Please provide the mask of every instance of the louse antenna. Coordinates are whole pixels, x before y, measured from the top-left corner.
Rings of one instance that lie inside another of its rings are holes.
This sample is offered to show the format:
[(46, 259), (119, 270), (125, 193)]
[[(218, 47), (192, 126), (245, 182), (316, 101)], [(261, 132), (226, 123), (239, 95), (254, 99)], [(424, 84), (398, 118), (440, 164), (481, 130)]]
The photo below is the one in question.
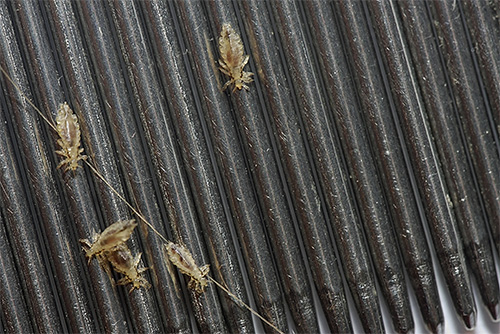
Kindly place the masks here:
[[(154, 227), (147, 219), (124, 198), (106, 179), (97, 169), (93, 164), (86, 160), (83, 160), (96, 176), (121, 200), (127, 205), (138, 218), (142, 221), (157, 235), (165, 242), (170, 242), (159, 232)], [(205, 277), (223, 291), (241, 306), (246, 309), (280, 334), (286, 334), (280, 330), (273, 324), (262, 316), (221, 284), (209, 275)], [(48, 117), (44, 115), (38, 107), (22, 92), (21, 88), (17, 85), (4, 68), (0, 64), (0, 70), (21, 95), (28, 103), (54, 131), (58, 132), (55, 125)]]

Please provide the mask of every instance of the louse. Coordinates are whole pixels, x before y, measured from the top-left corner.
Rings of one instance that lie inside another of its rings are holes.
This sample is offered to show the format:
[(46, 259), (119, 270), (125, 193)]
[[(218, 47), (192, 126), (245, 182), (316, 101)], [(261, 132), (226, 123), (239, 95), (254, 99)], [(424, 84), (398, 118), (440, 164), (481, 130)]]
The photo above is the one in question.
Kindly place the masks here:
[(87, 155), (82, 155), (84, 149), (80, 147), (81, 143), (80, 141), (81, 135), (78, 119), (66, 102), (59, 105), (57, 114), (55, 127), (59, 137), (57, 143), (61, 149), (54, 151), (59, 155), (65, 158), (58, 164), (57, 168), (61, 168), (62, 166), (66, 165), (65, 171), (71, 170), (73, 171), (82, 166), (78, 165), (78, 161), (87, 159)]
[(219, 70), (231, 78), (226, 82), (222, 89), (225, 90), (230, 84), (234, 84), (233, 93), (236, 89), (240, 90), (244, 87), (247, 91), (249, 88), (246, 84), (254, 80), (250, 77), (254, 75), (252, 72), (246, 72), (242, 70), (249, 61), (249, 55), (244, 55), (244, 48), (240, 37), (236, 31), (232, 28), (230, 24), (226, 23), (222, 26), (221, 34), (218, 41), (219, 45), (219, 52), (221, 57), (219, 60)]
[(178, 268), (180, 272), (190, 277), (191, 278), (188, 284), (188, 288), (194, 290), (198, 293), (203, 293), (208, 283), (207, 277), (209, 270), (209, 264), (200, 267), (197, 265), (191, 253), (184, 245), (176, 244), (172, 242), (168, 242), (165, 246), (165, 253), (169, 260)]
[[(148, 269), (146, 268), (138, 268), (142, 253), (140, 253), (134, 257), (127, 245), (123, 243), (117, 246), (110, 251), (104, 251), (105, 259), (111, 264), (115, 271), (124, 275), (116, 284), (119, 285), (123, 285), (132, 284), (132, 288), (129, 290), (129, 294), (135, 289), (143, 288), (148, 289), (152, 286), (150, 284), (141, 274)], [(107, 269), (108, 276), (111, 276), (108, 265), (108, 271)]]
[[(121, 235), (109, 232), (110, 236), (109, 242), (104, 242), (107, 238), (108, 233), (105, 229), (99, 237), (106, 236), (94, 246), (98, 239), (93, 244), (87, 239), (80, 240), (89, 259), (93, 256), (97, 257), (100, 264), (105, 270), (111, 279), (111, 274), (110, 265), (116, 264), (115, 270), (123, 274), (123, 278), (119, 280), (117, 284), (124, 284), (133, 283), (133, 288), (129, 291), (131, 292), (136, 288), (142, 287), (149, 288), (150, 284), (140, 275), (146, 268), (138, 269), (138, 263), (140, 258), (140, 254), (134, 258), (125, 243), (131, 235), (127, 236), (127, 232), (122, 231), (123, 235)], [(224, 69), (232, 69), (224, 61), (220, 60), (221, 67), (221, 71), (231, 77), (231, 80), (224, 85), (225, 90), (229, 84), (234, 83), (236, 89), (249, 88), (244, 84), (253, 81), (250, 77), (254, 74), (241, 71), (248, 61), (249, 56), (243, 57), (243, 46), (239, 37), (229, 25), (222, 30), (231, 30), (232, 33), (227, 33), (226, 40), (223, 44), (227, 47), (231, 44), (239, 45), (241, 55), (239, 64), (240, 72), (236, 78)], [(277, 333), (284, 334), (284, 332), (280, 330), (273, 324), (240, 299), (225, 287), (208, 275), (208, 265), (197, 269), (200, 273), (196, 275), (195, 283), (191, 288), (204, 290), (209, 281), (215, 284), (236, 302), (274, 329)], [(168, 244), (170, 242), (149, 223), (146, 218), (127, 201), (106, 179), (97, 169), (96, 167), (85, 158), (77, 159), (83, 151), (80, 151), (76, 157), (77, 161), (82, 160), (101, 181), (116, 195), (157, 235)], [(48, 125), (61, 136), (57, 128), (23, 92), (7, 73), (1, 65), (0, 70), (21, 95), (34, 109)], [(113, 243), (113, 239), (118, 248), (114, 254), (109, 246)], [(192, 259), (194, 258), (187, 248), (184, 247), (184, 252)], [(233, 37), (233, 42), (230, 42), (229, 34)], [(123, 259), (119, 259), (120, 256), (127, 257)], [(111, 258), (107, 257), (112, 252)], [(197, 279), (203, 283), (197, 283)], [(134, 231), (132, 227), (130, 234)]]
[(118, 221), (109, 226), (100, 234), (96, 233), (93, 237), (94, 241), (92, 244), (88, 239), (81, 239), (80, 242), (87, 246), (86, 257), (91, 261), (92, 257), (100, 254), (106, 251), (109, 251), (114, 248), (121, 244), (125, 243), (130, 237), (137, 224), (134, 219), (130, 220)]
[(94, 255), (98, 260), (100, 265), (105, 271), (113, 282), (110, 266), (111, 265), (115, 271), (124, 275), (116, 284), (121, 285), (132, 284), (129, 294), (135, 289), (142, 287), (149, 288), (150, 286), (149, 282), (140, 274), (148, 268), (143, 268), (139, 269), (138, 266), (140, 261), (141, 253), (134, 257), (126, 244), (137, 224), (134, 219), (130, 220), (118, 221), (109, 226), (100, 234), (94, 234), (94, 242), (91, 242), (87, 239), (81, 239), (80, 241), (90, 262)]
[(58, 164), (57, 169), (67, 164), (65, 171), (71, 170), (74, 171), (81, 166), (77, 162), (81, 160), (86, 161), (87, 157), (86, 155), (82, 155), (84, 149), (80, 147), (81, 143), (81, 134), (78, 119), (66, 102), (59, 105), (58, 110), (55, 123), (42, 113), (38, 107), (24, 94), (20, 88), (12, 79), (3, 67), (0, 66), (0, 70), (8, 80), (16, 89), (21, 95), (34, 109), (51, 128), (58, 134), (59, 138), (57, 142), (61, 149), (54, 152), (59, 155), (65, 158)]

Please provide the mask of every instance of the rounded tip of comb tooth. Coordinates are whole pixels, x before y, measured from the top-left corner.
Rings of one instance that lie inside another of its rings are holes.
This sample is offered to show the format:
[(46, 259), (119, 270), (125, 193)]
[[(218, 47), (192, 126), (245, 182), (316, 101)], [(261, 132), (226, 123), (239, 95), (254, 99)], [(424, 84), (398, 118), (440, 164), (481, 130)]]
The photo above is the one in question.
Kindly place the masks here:
[(404, 334), (415, 334), (415, 330), (416, 329), (413, 328), (409, 329), (405, 331), (404, 330)]
[(433, 332), (433, 333), (438, 334), (444, 334), (444, 330), (445, 326), (444, 327), (444, 322), (441, 322), (437, 324)]
[(467, 330), (471, 330), (475, 328), (476, 324), (476, 314), (475, 312), (471, 312), (471, 313), (464, 315), (462, 317), (463, 322)]
[(441, 322), (435, 323), (426, 323), (426, 327), (429, 332), (433, 334), (444, 334), (444, 327), (445, 329), (444, 321), (445, 320), (441, 319)]
[(500, 303), (498, 303), (496, 304), (488, 305), (487, 308), (489, 312), (491, 318), (494, 322), (498, 322), (500, 321), (499, 317), (500, 311)]

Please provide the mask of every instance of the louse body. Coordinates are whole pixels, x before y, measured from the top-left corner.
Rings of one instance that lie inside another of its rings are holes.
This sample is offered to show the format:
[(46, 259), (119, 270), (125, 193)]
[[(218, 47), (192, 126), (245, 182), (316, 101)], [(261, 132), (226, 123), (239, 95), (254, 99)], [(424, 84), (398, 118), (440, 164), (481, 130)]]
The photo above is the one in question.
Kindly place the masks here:
[(81, 135), (78, 119), (66, 102), (59, 106), (57, 114), (55, 127), (60, 138), (56, 142), (61, 148), (55, 152), (65, 158), (56, 166), (59, 168), (66, 165), (65, 171), (71, 170), (74, 171), (79, 167), (78, 161), (86, 159), (87, 155), (82, 155), (84, 149), (80, 147), (81, 143), (80, 141)]
[(208, 284), (208, 280), (204, 277), (209, 273), (209, 265), (205, 265), (201, 267), (197, 266), (190, 251), (186, 247), (182, 245), (176, 244), (172, 242), (168, 242), (165, 246), (165, 250), (167, 255), (169, 259), (180, 271), (182, 273), (192, 278), (188, 284), (188, 288), (194, 290), (199, 293), (203, 292)]
[(149, 282), (140, 275), (148, 268), (138, 269), (141, 253), (134, 257), (126, 244), (137, 224), (134, 220), (117, 221), (109, 226), (100, 234), (95, 234), (93, 244), (87, 239), (80, 240), (86, 252), (86, 255), (89, 259), (89, 263), (93, 256), (96, 256), (101, 266), (105, 270), (112, 281), (113, 281), (111, 273), (110, 265), (119, 273), (125, 276), (116, 283), (120, 285), (132, 284), (131, 293), (134, 289), (142, 287), (149, 288), (150, 286)]
[(242, 71), (249, 59), (249, 55), (244, 55), (244, 48), (240, 37), (231, 26), (232, 25), (225, 23), (227, 24), (223, 24), (221, 34), (219, 38), (219, 50), (221, 58), (219, 60), (219, 69), (231, 79), (222, 87), (224, 91), (228, 86), (232, 84), (234, 85), (233, 92), (237, 89), (241, 90), (242, 88), (249, 89), (249, 87), (245, 84), (252, 82), (253, 73)]
[[(126, 244), (122, 243), (111, 250), (104, 252), (104, 257), (112, 266), (114, 270), (124, 275), (117, 283), (119, 285), (123, 285), (132, 284), (132, 287), (129, 292), (130, 294), (135, 289), (143, 287), (147, 289), (151, 287), (150, 283), (140, 274), (148, 269), (144, 268), (139, 269), (138, 267), (142, 253), (140, 253), (134, 257)], [(109, 271), (107, 275), (110, 275)]]
[(100, 234), (94, 235), (94, 242), (92, 243), (87, 239), (81, 239), (80, 242), (89, 248), (86, 252), (86, 257), (89, 257), (89, 263), (92, 257), (100, 254), (106, 251), (109, 251), (118, 246), (126, 242), (130, 237), (133, 231), (138, 224), (133, 219), (131, 220), (117, 221), (109, 226)]

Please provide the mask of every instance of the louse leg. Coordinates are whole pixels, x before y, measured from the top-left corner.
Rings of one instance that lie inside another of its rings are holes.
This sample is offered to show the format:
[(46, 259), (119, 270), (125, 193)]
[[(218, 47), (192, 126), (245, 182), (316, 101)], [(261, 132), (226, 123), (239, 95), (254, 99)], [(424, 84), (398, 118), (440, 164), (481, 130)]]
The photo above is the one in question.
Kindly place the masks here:
[(231, 76), (231, 70), (226, 63), (220, 60), (219, 63), (220, 66), (219, 67), (220, 71), (229, 76)]
[[(225, 91), (223, 90), (227, 89), (228, 86), (234, 82), (232, 79), (228, 81), (227, 81), (225, 85), (223, 86), (222, 91)], [(233, 89), (233, 93), (234, 91), (236, 89)]]
[(148, 267), (143, 267), (145, 268), (141, 268), (136, 271), (139, 273), (139, 274), (144, 272), (148, 270), (150, 268)]
[(82, 247), (84, 250), (86, 254), (86, 257), (88, 257), (88, 263), (89, 265), (92, 259), (92, 255), (89, 256), (88, 253), (92, 246), (92, 243), (87, 239), (80, 239), (79, 242), (81, 243)]
[(248, 63), (249, 59), (249, 55), (246, 55), (246, 56), (240, 66), (241, 66), (241, 68), (242, 70), (244, 66)]
[(71, 159), (69, 158), (67, 158), (63, 160), (57, 165), (57, 169), (59, 169), (64, 165), (70, 163)]
[(81, 239), (79, 240), (82, 245), (82, 247), (83, 247), (85, 251), (87, 251), (91, 248), (92, 244), (88, 239)]
[(246, 83), (248, 83), (253, 82), (253, 78), (251, 77), (255, 74), (251, 72), (242, 72), (242, 76), (241, 80)]
[(199, 288), (197, 283), (199, 283), (193, 278), (192, 277), (188, 283), (188, 288), (189, 290), (193, 290), (197, 292), (198, 293), (200, 293)]
[(133, 292), (136, 289), (143, 287), (147, 289), (149, 289), (151, 286), (147, 280), (146, 280), (142, 277), (139, 276), (132, 280), (127, 277), (128, 280), (126, 282), (125, 281), (123, 285), (130, 283), (133, 285), (129, 291), (129, 294)]
[[(78, 161), (83, 160), (85, 160), (89, 157), (85, 155), (81, 156), (79, 156), (76, 158), (69, 157), (63, 160), (58, 164), (57, 169), (61, 168), (65, 164), (69, 165), (65, 168), (65, 173), (69, 170), (73, 170), (74, 172), (77, 168), (81, 168), (83, 167), (78, 164)], [(64, 155), (62, 151), (56, 151), (56, 153), (62, 156), (67, 156), (65, 153)]]
[[(92, 243), (87, 239), (81, 239), (79, 240), (86, 254), (90, 249), (92, 245)], [(87, 263), (90, 264), (91, 258), (90, 256)]]
[(209, 273), (210, 269), (210, 265), (208, 264), (205, 265), (199, 268), (202, 274), (201, 273), (201, 277), (203, 277), (207, 275)]
[[(136, 270), (137, 270), (140, 260), (142, 253), (140, 253), (136, 255), (133, 261), (133, 263), (132, 267)], [(145, 269), (147, 269), (146, 267)]]
[[(137, 284), (137, 286), (138, 288), (143, 287), (146, 289), (148, 289), (152, 286), (151, 285), (144, 277), (140, 276), (138, 276), (135, 281)], [(145, 270), (148, 268), (141, 268)], [(135, 286), (135, 283), (134, 284)]]
[(196, 281), (196, 291), (200, 294), (204, 292), (206, 287), (207, 287), (207, 281), (203, 279), (202, 281)]
[(88, 156), (86, 155), (81, 155), (81, 152), (82, 154), (84, 150), (82, 147), (78, 152), (78, 159), (77, 157), (76, 161), (80, 161), (80, 160), (84, 161), (88, 159)]
[(67, 156), (67, 153), (65, 151), (61, 150), (56, 150), (55, 153), (61, 156)]
[(99, 263), (99, 264), (105, 271), (112, 284), (114, 285), (116, 284), (114, 279), (112, 275), (111, 265), (110, 264), (106, 257), (100, 254), (99, 253), (96, 257)]
[(131, 280), (128, 276), (124, 276), (115, 284), (118, 285), (126, 285), (130, 283), (132, 283), (132, 287), (129, 291), (129, 295), (134, 289), (138, 288), (135, 283), (135, 281)]

